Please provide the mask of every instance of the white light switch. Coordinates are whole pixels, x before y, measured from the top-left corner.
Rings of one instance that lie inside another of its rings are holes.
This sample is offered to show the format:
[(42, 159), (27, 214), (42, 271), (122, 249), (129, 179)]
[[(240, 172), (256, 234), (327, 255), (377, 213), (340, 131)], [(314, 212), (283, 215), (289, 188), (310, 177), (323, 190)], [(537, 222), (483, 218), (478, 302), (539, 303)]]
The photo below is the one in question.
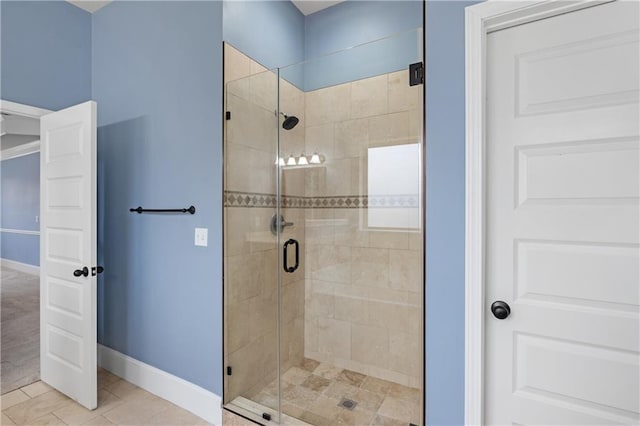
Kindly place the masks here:
[(195, 228), (195, 240), (194, 242), (195, 246), (202, 246), (206, 247), (208, 244), (208, 228)]

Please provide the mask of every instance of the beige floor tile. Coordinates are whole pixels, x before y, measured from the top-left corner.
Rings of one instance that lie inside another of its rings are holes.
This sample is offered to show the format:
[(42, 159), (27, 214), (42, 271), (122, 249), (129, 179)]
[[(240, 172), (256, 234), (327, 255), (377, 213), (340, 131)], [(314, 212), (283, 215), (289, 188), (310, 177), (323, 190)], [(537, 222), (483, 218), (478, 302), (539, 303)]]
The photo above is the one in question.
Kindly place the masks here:
[(154, 395), (124, 380), (118, 380), (104, 387), (104, 389), (109, 392), (121, 399), (127, 401), (132, 401), (138, 399), (143, 399), (154, 398)]
[(33, 398), (37, 396), (52, 390), (52, 387), (41, 381), (38, 381), (30, 385), (25, 386), (20, 389), (30, 397)]
[[(327, 363), (322, 363), (309, 359), (304, 359), (298, 367), (292, 367), (282, 375), (290, 381), (282, 380), (282, 409), (284, 414), (317, 426), (322, 425), (375, 425), (386, 426), (407, 425), (411, 422), (418, 425), (420, 413), (420, 390), (365, 375), (354, 371), (337, 368)], [(253, 400), (263, 405), (276, 406), (277, 382), (276, 380), (257, 393)], [(343, 397), (354, 400), (357, 404), (354, 410), (347, 410), (338, 404)], [(300, 385), (289, 382), (297, 382), (306, 377)], [(313, 374), (309, 373), (313, 368)]]
[(97, 378), (98, 382), (98, 388), (103, 388), (112, 384), (120, 380), (120, 377), (119, 377), (104, 369), (100, 368), (98, 370), (98, 374)]
[(342, 371), (342, 369), (333, 366), (325, 363), (321, 363), (313, 372), (314, 374), (327, 379), (332, 380), (336, 379)]
[(30, 399), (31, 398), (19, 389), (2, 395), (0, 404), (3, 411), (13, 406)]
[(320, 396), (320, 393), (316, 392), (304, 387), (300, 386), (295, 386), (284, 391), (281, 398), (287, 402), (307, 410), (310, 405)]
[(116, 424), (129, 425), (138, 425), (145, 424), (153, 417), (172, 406), (169, 402), (156, 397), (150, 398), (143, 398), (137, 397), (126, 402), (105, 413), (104, 417)]
[(30, 424), (35, 420), (45, 415), (53, 412), (73, 403), (74, 402), (56, 390), (52, 390), (36, 397), (20, 403), (4, 410), (4, 413), (10, 417), (16, 424)]
[(355, 426), (368, 425), (372, 420), (375, 416), (375, 413), (368, 411), (359, 409), (357, 406), (354, 410), (344, 410), (339, 414), (335, 416), (331, 419), (331, 425), (344, 425)]
[(325, 417), (313, 412), (309, 411), (304, 411), (298, 418), (303, 421), (311, 425), (318, 426), (332, 426), (331, 420)]
[(310, 375), (310, 372), (297, 367), (293, 367), (288, 370), (281, 376), (283, 381), (298, 385), (302, 384)]
[(184, 426), (188, 425), (192, 426), (197, 425), (208, 425), (205, 421), (197, 416), (179, 407), (173, 405), (167, 409), (164, 410), (147, 420), (146, 424), (151, 425), (179, 425)]
[(405, 422), (398, 420), (379, 415), (377, 415), (373, 420), (371, 423), (371, 426), (407, 426), (407, 422)]
[(323, 393), (325, 396), (339, 400), (343, 398), (347, 398), (351, 399), (355, 397), (358, 393), (360, 389), (357, 387), (350, 385), (346, 383), (336, 381), (331, 383), (331, 384)]
[(387, 417), (407, 422), (415, 422), (419, 415), (419, 406), (413, 402), (399, 399), (387, 396), (383, 402), (382, 405), (378, 411), (378, 414)]
[(317, 392), (323, 392), (331, 383), (331, 381), (322, 377), (312, 374), (302, 383), (302, 386)]
[(309, 406), (308, 410), (313, 412), (324, 417), (331, 418), (341, 412), (344, 408), (338, 407), (339, 400), (321, 395)]
[(114, 425), (114, 423), (110, 421), (106, 418), (103, 416), (97, 416), (84, 423), (83, 426), (103, 426)]
[(98, 389), (98, 407), (92, 411), (86, 409), (86, 408), (75, 402), (61, 409), (54, 412), (55, 415), (69, 425), (82, 425), (105, 413), (123, 403), (122, 400), (104, 389)]
[(278, 406), (278, 401), (277, 396), (274, 395), (263, 391), (264, 392), (259, 392), (252, 400), (267, 407), (274, 408), (274, 409)]
[(0, 425), (5, 426), (10, 426), (15, 425), (15, 422), (14, 422), (7, 416), (3, 413), (2, 412), (0, 419)]
[(370, 391), (378, 393), (387, 394), (390, 388), (395, 385), (394, 383), (384, 380), (376, 378), (369, 376), (367, 377), (361, 386), (361, 388)]
[(318, 361), (311, 359), (308, 358), (304, 358), (300, 366), (300, 368), (309, 372), (313, 372), (320, 364)]
[(419, 404), (421, 395), (419, 389), (413, 388), (408, 387), (397, 384), (392, 384), (388, 392), (388, 395), (395, 398), (414, 402)]
[(49, 425), (65, 425), (65, 423), (60, 419), (53, 414), (50, 413), (33, 420), (26, 423), (30, 426)]
[(360, 387), (363, 382), (367, 376), (366, 375), (349, 370), (344, 369), (336, 379), (337, 381), (349, 384), (358, 387)]
[(283, 401), (281, 406), (282, 408), (283, 413), (284, 413), (289, 416), (295, 418), (300, 418), (300, 417), (305, 410), (302, 408), (292, 404)]
[(223, 410), (222, 422), (224, 426), (255, 426), (255, 423), (250, 421), (227, 410)]
[(358, 407), (365, 410), (375, 412), (378, 410), (382, 403), (385, 398), (384, 394), (369, 391), (360, 388), (358, 392), (352, 399), (358, 403)]

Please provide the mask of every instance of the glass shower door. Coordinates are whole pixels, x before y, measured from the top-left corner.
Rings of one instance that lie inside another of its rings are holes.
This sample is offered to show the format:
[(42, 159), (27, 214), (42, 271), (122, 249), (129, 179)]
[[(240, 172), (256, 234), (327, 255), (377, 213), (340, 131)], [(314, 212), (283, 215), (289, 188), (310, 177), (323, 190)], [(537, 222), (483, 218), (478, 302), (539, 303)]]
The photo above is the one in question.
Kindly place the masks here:
[[(415, 30), (279, 69), (279, 166), (283, 218), (295, 224), (283, 231), (281, 242), (295, 240), (299, 243), (298, 268), (290, 273), (282, 262), (281, 283), (280, 402), (283, 420), (294, 417), (313, 425), (346, 425), (421, 424), (423, 373), (423, 182), (423, 85), (410, 85), (410, 65), (422, 61), (422, 30)], [(289, 249), (287, 266), (297, 258)]]
[[(225, 383), (224, 402), (243, 415), (279, 421), (278, 352), (279, 332), (278, 328), (279, 278), (278, 262), (280, 245), (277, 234), (270, 231), (271, 220), (278, 214), (278, 168), (275, 162), (278, 142), (277, 125), (277, 72), (266, 70), (227, 44), (225, 48), (225, 72), (224, 181), (224, 364)], [(251, 75), (242, 75), (243, 70), (251, 71)]]

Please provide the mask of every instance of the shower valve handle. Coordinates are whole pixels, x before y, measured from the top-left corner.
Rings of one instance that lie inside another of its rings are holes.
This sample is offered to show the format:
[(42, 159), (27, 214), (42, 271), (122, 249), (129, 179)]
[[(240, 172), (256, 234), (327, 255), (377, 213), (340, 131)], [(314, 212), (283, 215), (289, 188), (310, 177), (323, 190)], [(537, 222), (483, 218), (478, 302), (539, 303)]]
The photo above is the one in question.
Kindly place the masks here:
[(271, 219), (270, 224), (270, 230), (273, 235), (277, 235), (283, 231), (285, 227), (294, 225), (294, 223), (285, 221), (284, 216), (280, 215), (274, 214)]

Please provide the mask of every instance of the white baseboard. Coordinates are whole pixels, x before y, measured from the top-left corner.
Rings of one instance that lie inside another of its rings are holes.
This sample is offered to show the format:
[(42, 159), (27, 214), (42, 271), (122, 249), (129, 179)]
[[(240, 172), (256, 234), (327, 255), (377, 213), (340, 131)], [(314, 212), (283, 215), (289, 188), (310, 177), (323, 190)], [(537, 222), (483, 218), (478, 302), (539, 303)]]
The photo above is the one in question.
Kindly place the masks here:
[(189, 411), (210, 423), (216, 425), (222, 425), (222, 402), (221, 397), (194, 384), (156, 368), (102, 345), (98, 343), (98, 365), (129, 382), (142, 388)]
[(1, 266), (9, 268), (25, 273), (38, 276), (40, 275), (40, 270), (39, 266), (32, 265), (12, 260), (3, 258), (1, 258), (0, 261)]

